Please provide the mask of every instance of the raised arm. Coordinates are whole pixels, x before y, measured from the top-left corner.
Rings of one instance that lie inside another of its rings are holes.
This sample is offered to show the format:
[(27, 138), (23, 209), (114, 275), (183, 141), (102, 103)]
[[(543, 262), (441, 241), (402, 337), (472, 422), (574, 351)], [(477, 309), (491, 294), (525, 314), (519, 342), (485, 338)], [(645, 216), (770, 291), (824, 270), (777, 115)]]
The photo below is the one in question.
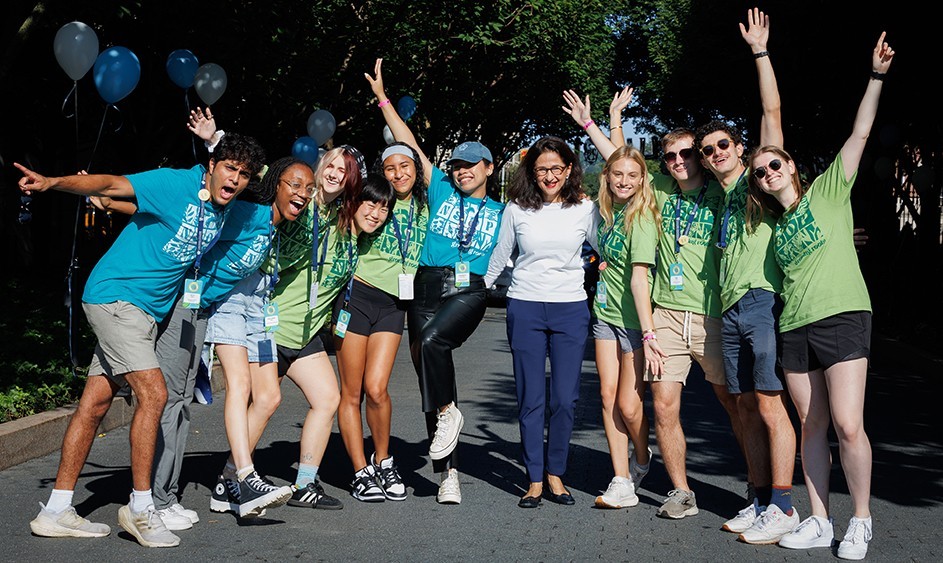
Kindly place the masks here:
[(29, 195), (33, 192), (42, 192), (52, 189), (80, 195), (89, 196), (97, 195), (112, 197), (133, 198), (135, 194), (131, 183), (123, 176), (98, 174), (84, 175), (73, 175), (61, 177), (46, 177), (14, 162), (14, 166), (24, 174), (17, 183), (21, 191)]
[(615, 94), (609, 108), (610, 122), (610, 133), (609, 138), (616, 148), (624, 146), (625, 142), (623, 126), (622, 112), (626, 106), (630, 103), (634, 89), (628, 86)]
[(617, 148), (595, 123), (591, 118), (590, 99), (588, 95), (583, 102), (574, 90), (568, 90), (563, 93), (564, 100), (567, 105), (563, 106), (563, 110), (570, 115), (587, 133), (605, 161)]
[(408, 144), (418, 153), (424, 167), (424, 180), (427, 185), (431, 182), (433, 165), (420, 148), (414, 135), (405, 122), (398, 113), (385, 92), (381, 70), (382, 64), (382, 58), (377, 58), (375, 66), (375, 76), (371, 77), (368, 73), (364, 74), (377, 100), (387, 125), (396, 140)]
[(771, 145), (782, 147), (784, 143), (781, 116), (781, 105), (778, 87), (767, 47), (770, 28), (768, 16), (757, 8), (748, 11), (747, 16), (749, 27), (739, 22), (741, 34), (754, 56), (758, 74), (760, 94), (763, 111), (760, 132), (760, 146)]
[(855, 119), (851, 135), (846, 141), (841, 150), (841, 155), (847, 181), (851, 178), (856, 172), (875, 118), (885, 75), (891, 64), (894, 54), (893, 50), (884, 40), (887, 32), (882, 32), (873, 51), (872, 58), (872, 72), (863, 98), (859, 106)]

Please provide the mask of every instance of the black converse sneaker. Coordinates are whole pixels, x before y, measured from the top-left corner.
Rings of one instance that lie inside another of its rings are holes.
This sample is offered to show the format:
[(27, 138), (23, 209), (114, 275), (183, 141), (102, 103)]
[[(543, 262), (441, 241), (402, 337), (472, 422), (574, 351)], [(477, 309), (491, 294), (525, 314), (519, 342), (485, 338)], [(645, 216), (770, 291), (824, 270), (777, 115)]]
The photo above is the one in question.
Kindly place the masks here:
[(245, 517), (257, 512), (261, 509), (280, 506), (286, 503), (292, 496), (292, 488), (287, 486), (278, 487), (268, 483), (260, 477), (256, 471), (252, 471), (247, 477), (238, 483), (240, 496), (239, 515)]
[(369, 463), (367, 466), (355, 473), (354, 479), (352, 483), (352, 489), (351, 494), (356, 499), (365, 502), (383, 502), (386, 498), (383, 489), (377, 484), (374, 466)]
[(292, 497), (288, 501), (288, 506), (302, 507), (318, 509), (329, 509), (334, 510), (343, 508), (341, 501), (325, 493), (324, 489), (318, 481), (306, 483), (306, 486), (299, 488), (297, 486), (293, 487), (294, 491)]
[(219, 475), (211, 497), (210, 506), (211, 511), (219, 513), (231, 512), (238, 515), (239, 511), (239, 486), (236, 481), (224, 478), (222, 475)]

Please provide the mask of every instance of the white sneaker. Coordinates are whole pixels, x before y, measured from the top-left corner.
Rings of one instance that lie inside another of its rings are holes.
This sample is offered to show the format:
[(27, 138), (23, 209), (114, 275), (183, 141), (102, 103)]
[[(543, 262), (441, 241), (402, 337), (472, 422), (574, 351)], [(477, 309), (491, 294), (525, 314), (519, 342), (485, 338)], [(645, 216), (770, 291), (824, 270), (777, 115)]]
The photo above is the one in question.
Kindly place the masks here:
[(595, 506), (601, 508), (622, 508), (634, 506), (639, 503), (639, 499), (635, 492), (635, 488), (633, 482), (625, 477), (615, 476), (611, 481), (607, 489), (603, 495), (596, 497), (595, 502)]
[(158, 515), (168, 530), (175, 531), (186, 530), (193, 527), (193, 523), (189, 518), (175, 510), (173, 506), (164, 509), (156, 510)]
[(781, 538), (778, 544), (779, 546), (791, 549), (807, 549), (819, 547), (831, 547), (833, 540), (833, 526), (831, 518), (825, 519), (814, 515), (807, 518), (798, 525), (791, 533), (787, 534)]
[(459, 437), (464, 421), (462, 414), (453, 402), (446, 410), (437, 414), (437, 423), (436, 430), (430, 445), (429, 456), (434, 460), (439, 460), (449, 456), (457, 445)]
[(200, 520), (198, 514), (195, 510), (189, 509), (184, 508), (180, 503), (176, 503), (171, 506), (176, 512), (185, 516), (194, 524), (198, 523)]
[(123, 505), (118, 512), (118, 521), (122, 528), (135, 537), (140, 544), (145, 547), (174, 547), (179, 545), (180, 538), (169, 531), (152, 505), (142, 512), (132, 512), (129, 505)]
[(799, 523), (798, 510), (793, 507), (791, 516), (786, 514), (776, 505), (770, 504), (755, 521), (752, 526), (739, 535), (739, 539), (745, 543), (754, 544), (775, 544), (784, 536), (792, 532)]
[(30, 522), (30, 528), (35, 535), (46, 537), (103, 537), (109, 535), (110, 527), (102, 523), (94, 523), (82, 517), (78, 516), (75, 510), (71, 505), (61, 512), (53, 512), (48, 509), (40, 502), (41, 510), (35, 519)]
[(382, 490), (384, 495), (387, 500), (400, 501), (406, 500), (407, 496), (407, 491), (396, 466), (392, 455), (377, 463), (373, 453), (370, 460), (375, 472), (376, 481)]
[(736, 516), (726, 521), (722, 527), (723, 530), (739, 534), (750, 528), (759, 516), (764, 507), (761, 508), (759, 513), (755, 504), (751, 503), (750, 505), (738, 512)]
[(639, 464), (636, 457), (636, 453), (634, 449), (630, 456), (629, 463), (629, 474), (635, 490), (639, 490), (642, 479), (649, 473), (652, 457), (652, 451), (650, 447), (648, 449), (649, 462), (644, 465)]
[(440, 484), (436, 499), (439, 504), (460, 504), (462, 499), (459, 479), (457, 470), (452, 468), (443, 473), (444, 478), (440, 482)]
[(872, 538), (872, 518), (860, 519), (856, 517), (851, 517), (846, 533), (837, 550), (837, 557), (850, 560), (860, 560), (865, 558), (868, 548), (868, 544)]

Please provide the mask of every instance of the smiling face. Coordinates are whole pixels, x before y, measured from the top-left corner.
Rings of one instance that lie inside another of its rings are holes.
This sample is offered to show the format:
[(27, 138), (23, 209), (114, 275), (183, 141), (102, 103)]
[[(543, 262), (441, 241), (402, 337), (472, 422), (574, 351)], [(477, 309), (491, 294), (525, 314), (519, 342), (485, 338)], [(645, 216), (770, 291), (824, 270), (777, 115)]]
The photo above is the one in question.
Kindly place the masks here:
[[(794, 181), (796, 170), (794, 162), (774, 152), (762, 152), (753, 157), (751, 163), (752, 180), (762, 191), (771, 195), (781, 202), (791, 202), (798, 195)], [(778, 166), (779, 170), (773, 170)]]
[(344, 180), (347, 173), (346, 166), (343, 154), (340, 154), (327, 164), (323, 169), (319, 178), (317, 178), (317, 184), (323, 191), (323, 195), (326, 201), (330, 201), (342, 191), (344, 184)]
[(383, 160), (383, 172), (385, 177), (392, 187), (398, 198), (402, 198), (410, 195), (415, 184), (416, 174), (416, 168), (414, 160), (402, 154), (394, 154)]
[(209, 177), (207, 188), (210, 193), (211, 201), (218, 206), (224, 206), (235, 200), (238, 195), (248, 186), (251, 175), (248, 169), (244, 164), (229, 160), (214, 161), (210, 160), (208, 169)]
[(488, 177), (491, 175), (494, 169), (494, 165), (484, 160), (474, 163), (459, 160), (451, 162), (452, 178), (455, 185), (465, 194), (472, 197), (481, 198), (486, 194)]
[(666, 159), (665, 163), (670, 175), (679, 182), (682, 182), (695, 177), (699, 171), (698, 156), (697, 151), (693, 150), (694, 136), (684, 136), (664, 146), (664, 154), (675, 154), (674, 159)]
[(533, 172), (538, 187), (545, 203), (553, 203), (562, 201), (561, 192), (569, 175), (571, 167), (565, 163), (561, 156), (556, 152), (548, 150), (539, 155), (535, 161)]
[(609, 166), (606, 181), (609, 190), (615, 203), (623, 204), (627, 202), (638, 192), (643, 180), (643, 172), (638, 162), (633, 159), (626, 157), (619, 160)]
[[(698, 150), (704, 152), (710, 152), (710, 155), (702, 154), (702, 164), (719, 178), (725, 178), (733, 173), (739, 173), (742, 166), (743, 145), (736, 143), (730, 138), (730, 134), (722, 130), (717, 130), (704, 137)], [(712, 147), (705, 151), (705, 147)]]
[(359, 206), (353, 217), (357, 233), (373, 233), (385, 223), (390, 212), (390, 208), (387, 204), (368, 201), (364, 201)]
[(314, 174), (310, 167), (299, 164), (295, 164), (287, 168), (280, 176), (273, 206), (275, 213), (276, 223), (283, 219), (289, 221), (293, 221), (297, 219), (309, 203), (314, 193)]

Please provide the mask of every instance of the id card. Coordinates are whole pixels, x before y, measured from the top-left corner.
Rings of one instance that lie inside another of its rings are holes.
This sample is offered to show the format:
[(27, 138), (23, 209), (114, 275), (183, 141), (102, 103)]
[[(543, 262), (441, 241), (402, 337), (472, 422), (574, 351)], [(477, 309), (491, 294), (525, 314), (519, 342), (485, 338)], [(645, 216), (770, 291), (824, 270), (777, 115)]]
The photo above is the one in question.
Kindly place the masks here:
[(470, 286), (470, 273), (469, 264), (464, 261), (458, 261), (455, 266), (455, 286), (459, 288), (468, 287)]
[(203, 280), (195, 279), (185, 279), (184, 292), (182, 298), (182, 304), (183, 308), (198, 309), (200, 306), (203, 286), (204, 284)]
[(683, 268), (680, 262), (669, 264), (669, 283), (671, 291), (683, 291)]
[(334, 333), (337, 337), (341, 338), (345, 337), (347, 328), (351, 317), (350, 313), (345, 309), (343, 309), (339, 312), (337, 321), (335, 325)]
[(414, 297), (414, 278), (413, 274), (402, 273), (398, 277), (398, 296), (400, 300), (412, 300)]
[(264, 328), (266, 332), (273, 332), (277, 331), (279, 326), (278, 309), (277, 303), (273, 302), (269, 302), (263, 307), (264, 321)]
[(598, 281), (596, 289), (596, 301), (601, 309), (605, 309), (607, 306), (607, 290), (606, 285), (604, 281)]
[(317, 303), (318, 293), (319, 289), (319, 285), (317, 281), (313, 281), (310, 285), (309, 292), (309, 310), (315, 308)]

